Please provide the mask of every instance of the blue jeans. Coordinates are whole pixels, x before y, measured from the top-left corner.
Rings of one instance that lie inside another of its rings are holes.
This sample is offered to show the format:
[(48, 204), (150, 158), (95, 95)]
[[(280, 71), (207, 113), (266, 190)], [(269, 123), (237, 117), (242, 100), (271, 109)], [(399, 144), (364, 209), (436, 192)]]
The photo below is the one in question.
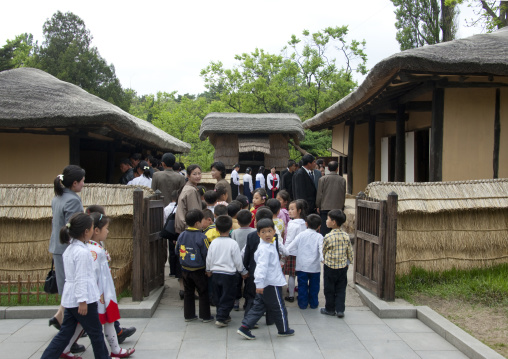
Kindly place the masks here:
[(78, 308), (65, 308), (64, 319), (60, 330), (43, 353), (41, 359), (57, 359), (61, 355), (71, 339), (75, 331), (76, 326), (79, 322), (87, 333), (92, 344), (95, 359), (110, 359), (106, 345), (104, 341), (103, 328), (98, 316), (97, 303), (96, 302), (88, 304), (88, 311), (86, 316), (83, 316), (78, 313)]
[(320, 272), (315, 273), (311, 273), (300, 271), (296, 272), (298, 279), (298, 304), (301, 309), (306, 309), (309, 304), (312, 309), (316, 309), (319, 305), (318, 296), (320, 288)]

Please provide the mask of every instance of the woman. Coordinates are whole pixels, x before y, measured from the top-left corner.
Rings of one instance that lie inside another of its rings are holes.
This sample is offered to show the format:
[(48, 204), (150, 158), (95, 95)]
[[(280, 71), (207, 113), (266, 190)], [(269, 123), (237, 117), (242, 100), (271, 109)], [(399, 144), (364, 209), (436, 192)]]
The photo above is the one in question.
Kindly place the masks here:
[(248, 199), (249, 204), (252, 203), (252, 193), (254, 189), (253, 186), (252, 178), (251, 174), (252, 170), (250, 167), (248, 167), (243, 177), (243, 192), (244, 194)]
[(277, 167), (273, 166), (271, 167), (271, 171), (267, 176), (267, 180), (268, 194), (269, 198), (276, 198), (278, 192), (280, 188), (280, 179), (279, 175), (276, 174), (276, 168)]
[(151, 168), (146, 161), (140, 161), (136, 167), (135, 170), (137, 173), (139, 175), (132, 180), (127, 183), (127, 185), (140, 185), (145, 186), (151, 188), (152, 180), (152, 173)]
[(211, 170), (211, 177), (217, 180), (216, 189), (217, 185), (222, 184), (226, 187), (228, 195), (226, 202), (230, 203), (232, 200), (232, 192), (230, 184), (225, 180), (226, 174), (226, 169), (224, 163), (217, 161), (212, 164), (210, 168)]
[[(54, 183), (54, 190), (55, 196), (52, 201), (52, 211), (53, 215), (52, 224), (52, 231), (50, 239), (49, 252), (52, 253), (57, 281), (58, 291), (59, 295), (62, 296), (65, 280), (65, 275), (62, 255), (69, 244), (61, 244), (59, 240), (60, 229), (67, 224), (71, 216), (76, 213), (84, 211), (81, 199), (77, 194), (81, 191), (84, 185), (85, 175), (85, 171), (78, 166), (72, 165), (65, 167), (62, 173), (55, 178)], [(64, 309), (61, 305), (54, 317), (49, 320), (49, 325), (53, 325), (59, 330), (63, 319)]]
[(260, 166), (256, 175), (255, 182), (255, 189), (260, 188), (266, 189), (265, 188), (265, 181), (264, 172), (265, 168), (264, 166)]
[[(201, 180), (202, 171), (199, 165), (194, 164), (187, 167), (187, 176), (188, 180), (182, 189), (178, 199), (177, 208), (175, 216), (175, 231), (179, 234), (183, 232), (186, 229), (185, 216), (189, 210), (195, 209), (202, 210), (202, 203), (200, 194), (197, 187)], [(180, 290), (179, 295), (181, 300), (183, 300), (184, 294), (180, 263), (178, 262), (176, 266), (176, 270), (175, 277), (178, 278), (180, 285)]]

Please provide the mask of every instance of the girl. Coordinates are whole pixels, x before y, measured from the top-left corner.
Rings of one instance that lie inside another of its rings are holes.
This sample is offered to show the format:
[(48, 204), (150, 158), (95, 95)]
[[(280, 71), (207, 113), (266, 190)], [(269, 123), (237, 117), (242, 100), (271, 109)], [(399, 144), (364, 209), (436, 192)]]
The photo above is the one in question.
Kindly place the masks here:
[[(52, 211), (53, 215), (52, 224), (52, 230), (49, 247), (49, 252), (53, 254), (53, 258), (58, 288), (58, 292), (61, 297), (65, 281), (65, 275), (62, 256), (68, 245), (65, 243), (59, 243), (59, 237), (60, 229), (67, 223), (72, 215), (79, 212), (83, 212), (83, 208), (81, 200), (77, 193), (81, 192), (84, 185), (85, 175), (85, 171), (78, 166), (72, 165), (65, 167), (62, 173), (55, 178), (54, 183), (54, 190), (55, 196), (52, 201)], [(49, 326), (54, 325), (58, 330), (63, 320), (64, 309), (61, 305), (54, 317), (49, 320)]]
[(276, 173), (276, 168), (277, 167), (273, 166), (271, 167), (271, 171), (267, 176), (267, 183), (269, 198), (276, 198), (278, 191), (280, 187), (280, 178)]
[(140, 161), (136, 167), (136, 171), (138, 175), (137, 177), (127, 183), (127, 185), (140, 185), (145, 186), (149, 188), (151, 188), (152, 180), (152, 173), (151, 168), (146, 161)]
[[(294, 200), (289, 205), (289, 215), (292, 220), (288, 223), (286, 239), (283, 243), (287, 248), (298, 234), (306, 229), (305, 219), (308, 205), (306, 201), (302, 200)], [(288, 281), (288, 286), (289, 296), (284, 298), (289, 302), (294, 302), (295, 282), (296, 250), (289, 252), (290, 255), (286, 258), (283, 270), (284, 274), (289, 276)]]
[(215, 192), (217, 193), (217, 201), (215, 205), (219, 205), (221, 204), (227, 206), (228, 206), (228, 194), (227, 189), (221, 182), (220, 184), (218, 183), (215, 188)]
[(252, 178), (251, 174), (252, 170), (249, 166), (245, 172), (244, 176), (243, 177), (243, 191), (244, 195), (248, 198), (248, 202), (252, 204), (252, 197), (254, 188), (253, 187)]
[(264, 170), (265, 170), (264, 166), (260, 166), (257, 174), (256, 177), (255, 185), (255, 189), (260, 188), (265, 189), (265, 185)]
[(251, 209), (252, 215), (252, 220), (250, 226), (251, 228), (255, 228), (254, 225), (255, 221), (255, 217), (258, 208), (265, 205), (267, 199), (267, 195), (265, 189), (263, 188), (257, 188), (254, 192), (253, 199), (253, 204), (255, 206)]
[(276, 198), (281, 204), (281, 208), (278, 217), (279, 218), (284, 222), (284, 230), (283, 239), (285, 242), (287, 235), (287, 229), (288, 223), (290, 220), (289, 214), (287, 208), (290, 198), (289, 194), (286, 190), (283, 190), (279, 191)]
[(110, 358), (105, 345), (102, 328), (99, 318), (97, 303), (101, 297), (94, 272), (92, 255), (86, 245), (93, 235), (93, 222), (90, 216), (82, 212), (73, 215), (67, 224), (60, 229), (60, 243), (69, 245), (62, 256), (65, 268), (66, 280), (62, 296), (61, 305), (65, 308), (64, 319), (60, 330), (43, 353), (41, 359), (68, 358), (74, 357), (67, 353), (62, 354), (75, 332), (78, 321), (86, 331), (91, 341), (95, 359), (105, 359)]
[(97, 212), (93, 212), (90, 216), (93, 220), (94, 228), (92, 237), (87, 246), (90, 251), (94, 260), (93, 264), (97, 279), (98, 288), (101, 295), (101, 299), (98, 303), (99, 320), (104, 326), (104, 332), (113, 354), (120, 358), (125, 358), (134, 353), (135, 349), (122, 349), (119, 345), (116, 331), (113, 323), (121, 318), (120, 317), (114, 283), (109, 266), (110, 257), (108, 252), (103, 247), (103, 243), (106, 239), (109, 232), (109, 217)]
[(224, 163), (217, 161), (212, 164), (210, 168), (211, 170), (211, 177), (217, 180), (216, 189), (219, 184), (223, 184), (224, 186), (227, 190), (228, 197), (227, 198), (227, 203), (230, 203), (232, 199), (232, 192), (230, 184), (225, 180), (226, 174), (226, 169)]

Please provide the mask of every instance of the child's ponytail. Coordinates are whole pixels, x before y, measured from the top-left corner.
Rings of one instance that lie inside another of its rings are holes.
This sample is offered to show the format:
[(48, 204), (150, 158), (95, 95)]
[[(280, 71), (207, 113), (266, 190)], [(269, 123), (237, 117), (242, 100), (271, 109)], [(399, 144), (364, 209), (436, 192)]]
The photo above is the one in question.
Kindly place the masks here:
[(299, 218), (304, 219), (308, 216), (307, 215), (309, 208), (307, 201), (306, 201), (302, 199), (298, 199), (293, 201), (289, 204), (294, 204), (296, 207), (297, 211), (300, 211)]
[(146, 161), (140, 161), (138, 164), (138, 168), (142, 171), (142, 175), (147, 178), (152, 178), (151, 168)]
[(72, 215), (68, 223), (61, 228), (60, 233), (60, 241), (62, 244), (66, 244), (70, 243), (71, 238), (79, 239), (82, 238), (86, 230), (92, 228), (93, 221), (91, 217), (87, 214), (79, 212)]

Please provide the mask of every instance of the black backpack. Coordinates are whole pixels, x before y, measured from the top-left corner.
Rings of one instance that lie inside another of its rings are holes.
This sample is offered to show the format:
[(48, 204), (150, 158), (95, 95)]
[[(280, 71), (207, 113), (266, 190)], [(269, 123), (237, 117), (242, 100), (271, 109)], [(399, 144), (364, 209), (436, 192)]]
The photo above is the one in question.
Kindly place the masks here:
[(162, 238), (169, 239), (173, 239), (178, 236), (177, 235), (175, 228), (175, 227), (176, 205), (173, 210), (170, 215), (169, 215), (163, 228), (160, 233), (160, 237)]

